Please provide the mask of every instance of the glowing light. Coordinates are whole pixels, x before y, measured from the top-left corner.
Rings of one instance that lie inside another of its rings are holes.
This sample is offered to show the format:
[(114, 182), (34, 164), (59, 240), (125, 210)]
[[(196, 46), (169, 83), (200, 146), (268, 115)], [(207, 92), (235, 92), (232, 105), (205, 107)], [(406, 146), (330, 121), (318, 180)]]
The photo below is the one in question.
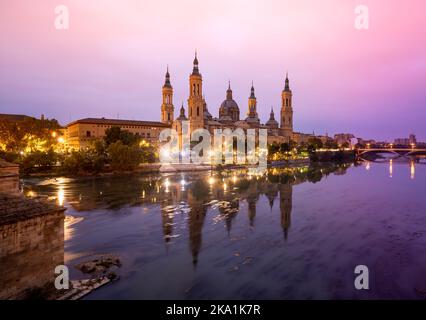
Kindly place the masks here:
[(28, 197), (35, 197), (36, 195), (36, 193), (32, 191), (29, 191), (27, 194)]
[(394, 160), (390, 159), (389, 166), (389, 173), (391, 178), (392, 178), (393, 172), (393, 161)]
[(57, 196), (58, 204), (61, 206), (63, 206), (65, 198), (65, 195), (63, 187), (60, 187), (58, 191)]
[(165, 191), (165, 192), (169, 192), (170, 182), (168, 178), (167, 178), (164, 183)]
[(224, 191), (227, 191), (227, 184), (225, 183), (223, 183), (223, 187)]
[(63, 137), (59, 137), (58, 140), (59, 143), (61, 144), (65, 143), (65, 139)]
[(411, 179), (414, 179), (415, 177), (415, 165), (414, 161), (411, 161), (410, 166), (410, 175)]
[(51, 134), (51, 135), (54, 139), (57, 135), (57, 134), (54, 130)]
[(237, 181), (237, 177), (235, 174), (233, 177), (233, 183), (236, 183)]
[(370, 162), (367, 162), (366, 165), (366, 170), (370, 170), (371, 166), (370, 167)]
[(145, 198), (146, 194), (144, 189), (142, 192), (142, 198)]
[(209, 181), (208, 181), (210, 185), (212, 185), (216, 182), (215, 181), (214, 177), (209, 177)]

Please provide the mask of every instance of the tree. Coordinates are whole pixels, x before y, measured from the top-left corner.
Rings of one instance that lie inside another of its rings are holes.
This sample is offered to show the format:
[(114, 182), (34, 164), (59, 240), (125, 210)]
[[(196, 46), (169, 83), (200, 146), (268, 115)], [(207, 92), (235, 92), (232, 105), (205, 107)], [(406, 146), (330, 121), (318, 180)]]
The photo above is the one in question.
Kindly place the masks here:
[(28, 117), (20, 121), (16, 121), (5, 118), (0, 118), (0, 148), (13, 152), (19, 152), (24, 150), (29, 151), (46, 151), (56, 144), (57, 142), (56, 138), (51, 133), (61, 128), (57, 121), (55, 119), (49, 120), (48, 119), (42, 120)]
[(280, 146), (280, 152), (284, 153), (287, 152), (291, 151), (291, 147), (290, 147), (289, 143), (281, 143)]
[(350, 144), (349, 146), (349, 142), (344, 142), (341, 147), (344, 148), (349, 148)]
[(124, 144), (120, 141), (118, 141), (113, 143), (108, 147), (108, 151), (110, 162), (111, 167), (113, 170), (126, 171), (135, 169), (138, 166), (142, 159), (142, 155), (139, 148), (136, 146), (129, 146)]
[(268, 145), (268, 154), (272, 156), (274, 154), (279, 151), (280, 146), (278, 144), (274, 143)]
[(114, 127), (109, 128), (105, 131), (105, 135), (104, 140), (107, 147), (114, 143), (118, 141), (120, 141), (125, 145), (134, 145), (138, 143), (140, 139), (139, 135), (135, 134), (132, 133), (126, 130), (121, 130), (121, 128), (117, 126), (112, 126)]
[(334, 141), (332, 140), (328, 140), (325, 144), (324, 146), (328, 149), (336, 149), (338, 148), (338, 144)]
[(53, 149), (50, 149), (46, 152), (40, 151), (36, 151), (27, 155), (23, 158), (21, 163), (21, 167), (24, 173), (29, 173), (37, 169), (40, 171), (45, 171), (49, 169), (56, 164), (57, 160), (57, 156)]
[(308, 139), (308, 150), (311, 151), (315, 150), (320, 149), (323, 147), (323, 143), (322, 142), (319, 138), (315, 137), (313, 137)]

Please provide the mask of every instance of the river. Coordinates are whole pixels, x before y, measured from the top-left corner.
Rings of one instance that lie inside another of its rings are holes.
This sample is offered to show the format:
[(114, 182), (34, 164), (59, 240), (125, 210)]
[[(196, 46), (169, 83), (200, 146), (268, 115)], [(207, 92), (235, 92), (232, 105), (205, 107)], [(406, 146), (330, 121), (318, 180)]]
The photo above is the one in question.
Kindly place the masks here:
[[(23, 192), (29, 196), (48, 196), (66, 207), (64, 252), (65, 264), (70, 267), (71, 278), (77, 279), (85, 277), (73, 266), (97, 254), (114, 254), (120, 257), (123, 265), (118, 270), (120, 279), (88, 295), (85, 299), (323, 299), (426, 298), (426, 164), (395, 161), (391, 163), (364, 162), (359, 164), (325, 165), (316, 167), (272, 168), (264, 176), (249, 176), (245, 170), (154, 175), (131, 175), (89, 178), (24, 179)], [(355, 275), (354, 270), (357, 265), (366, 265), (369, 270), (369, 290), (357, 290), (354, 285)]]

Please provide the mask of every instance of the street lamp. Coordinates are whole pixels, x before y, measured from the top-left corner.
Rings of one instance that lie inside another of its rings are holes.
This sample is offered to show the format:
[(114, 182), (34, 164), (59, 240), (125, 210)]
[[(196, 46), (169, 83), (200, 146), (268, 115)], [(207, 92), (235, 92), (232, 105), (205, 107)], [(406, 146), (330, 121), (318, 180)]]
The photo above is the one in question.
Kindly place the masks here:
[(411, 143), (411, 148), (414, 149), (415, 148), (415, 144), (413, 143)]

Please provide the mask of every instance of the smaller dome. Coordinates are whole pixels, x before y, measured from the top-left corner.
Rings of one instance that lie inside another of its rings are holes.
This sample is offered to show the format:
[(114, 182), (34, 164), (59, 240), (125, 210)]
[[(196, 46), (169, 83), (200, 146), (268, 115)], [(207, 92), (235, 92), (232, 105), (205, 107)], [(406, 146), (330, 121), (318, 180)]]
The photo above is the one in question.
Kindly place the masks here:
[(271, 108), (270, 118), (269, 119), (266, 123), (266, 127), (267, 126), (271, 128), (278, 128), (279, 125), (277, 121), (275, 120), (273, 108)]

